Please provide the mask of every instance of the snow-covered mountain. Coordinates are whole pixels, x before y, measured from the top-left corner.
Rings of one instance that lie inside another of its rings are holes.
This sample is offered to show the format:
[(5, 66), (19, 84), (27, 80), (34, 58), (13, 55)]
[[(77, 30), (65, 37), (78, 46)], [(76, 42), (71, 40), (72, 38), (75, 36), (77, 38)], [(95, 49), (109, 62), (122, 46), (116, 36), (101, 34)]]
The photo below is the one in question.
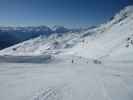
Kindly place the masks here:
[[(79, 32), (87, 30), (87, 28), (72, 28), (72, 29), (64, 27), (65, 26), (56, 25), (51, 28), (54, 33), (63, 34), (61, 33), (74, 32)], [(90, 28), (94, 28), (92, 27), (87, 27)]]
[(69, 32), (71, 30), (67, 28), (66, 28), (63, 26), (56, 25), (52, 27), (52, 30), (56, 33), (62, 33)]
[(28, 40), (0, 51), (0, 99), (3, 100), (133, 100), (133, 52), (133, 6), (128, 6), (119, 13), (114, 16), (112, 20), (106, 23), (94, 28), (87, 29), (81, 29), (81, 31), (71, 31), (59, 34), (55, 32), (48, 36), (44, 35)]
[(23, 27), (13, 27), (7, 26), (9, 27), (0, 26), (0, 49), (6, 48), (8, 47), (16, 44), (30, 39), (33, 38), (40, 36), (40, 35), (49, 36), (49, 35), (57, 33), (61, 35), (62, 34), (68, 32), (73, 32), (71, 31), (78, 32), (82, 30), (78, 29), (80, 30), (74, 29), (69, 29), (62, 26), (57, 26), (57, 25), (53, 28), (48, 27), (43, 25), (44, 26), (29, 26), (25, 27), (27, 26)]
[(33, 27), (35, 26), (25, 27), (5, 27), (1, 26), (0, 29), (0, 49), (2, 49), (10, 46), (21, 42), (27, 40), (31, 38), (33, 38), (37, 37), (41, 35), (46, 35), (46, 36), (53, 33), (53, 32), (49, 27), (45, 26), (39, 26)]
[[(101, 58), (113, 56), (120, 55), (124, 54), (125, 56), (125, 53), (131, 55), (132, 50), (133, 46), (132, 44), (133, 38), (132, 39), (133, 33), (133, 6), (129, 6), (125, 8), (117, 14), (116, 14), (112, 20), (106, 23), (95, 29), (96, 34), (92, 34), (92, 36), (88, 36), (84, 38), (82, 42), (76, 45), (70, 52), (73, 51), (75, 55), (82, 56), (92, 58)], [(90, 34), (89, 30), (86, 34)], [(129, 52), (130, 50), (130, 54)], [(128, 56), (127, 57), (128, 59)]]
[(66, 33), (61, 35), (57, 33), (53, 34), (48, 37), (47, 37), (43, 35), (33, 39), (31, 39), (27, 41), (25, 41), (21, 43), (10, 47), (1, 51), (1, 54), (8, 55), (40, 55), (46, 53), (52, 53), (56, 54), (63, 51), (62, 50), (62, 49), (71, 48), (76, 44), (80, 37), (80, 34), (78, 33), (74, 33), (68, 32), (70, 33)]
[[(16, 55), (21, 54), (19, 55), (35, 54), (40, 55), (45, 53), (64, 54), (69, 54), (86, 57), (87, 58), (103, 58), (107, 57), (108, 58), (121, 55), (125, 55), (133, 53), (132, 49), (133, 47), (133, 6), (128, 6), (122, 10), (112, 18), (112, 20), (95, 28), (88, 29), (86, 32), (86, 30), (78, 32), (67, 32), (67, 33), (60, 36), (59, 34), (54, 34), (50, 36), (47, 38), (44, 36), (29, 40), (24, 42), (0, 51), (0, 54), (6, 54), (10, 55), (14, 54)], [(54, 30), (60, 29), (64, 29), (61, 27), (56, 27)]]

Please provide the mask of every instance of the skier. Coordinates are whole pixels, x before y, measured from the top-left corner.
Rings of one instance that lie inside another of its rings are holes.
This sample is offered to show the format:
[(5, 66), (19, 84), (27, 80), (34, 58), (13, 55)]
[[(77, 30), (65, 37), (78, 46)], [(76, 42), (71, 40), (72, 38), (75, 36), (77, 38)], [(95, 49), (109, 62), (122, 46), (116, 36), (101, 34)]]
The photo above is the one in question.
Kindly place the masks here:
[(93, 61), (95, 64), (101, 64), (102, 62), (96, 59)]
[(133, 40), (131, 40), (131, 44), (133, 45)]
[(72, 58), (72, 63), (74, 63), (74, 60)]
[(126, 46), (128, 49), (129, 45), (129, 44), (127, 44)]

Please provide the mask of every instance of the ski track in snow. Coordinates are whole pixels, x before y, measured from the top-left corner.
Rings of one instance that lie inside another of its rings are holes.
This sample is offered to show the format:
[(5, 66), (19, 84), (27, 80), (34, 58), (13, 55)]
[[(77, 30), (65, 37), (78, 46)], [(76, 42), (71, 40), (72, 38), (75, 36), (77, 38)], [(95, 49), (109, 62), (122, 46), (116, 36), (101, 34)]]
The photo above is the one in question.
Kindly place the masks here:
[(43, 91), (45, 92), (40, 95), (34, 98), (34, 100), (47, 100), (51, 98), (57, 99), (56, 95), (57, 97), (56, 93), (57, 95), (57, 91), (53, 89), (49, 89), (45, 91)]

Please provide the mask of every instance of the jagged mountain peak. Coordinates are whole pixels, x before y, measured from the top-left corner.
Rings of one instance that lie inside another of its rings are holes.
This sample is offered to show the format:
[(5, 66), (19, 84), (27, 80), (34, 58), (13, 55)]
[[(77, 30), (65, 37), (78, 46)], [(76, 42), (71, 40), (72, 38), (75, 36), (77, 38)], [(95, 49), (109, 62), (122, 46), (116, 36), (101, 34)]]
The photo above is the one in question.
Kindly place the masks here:
[(56, 33), (62, 33), (69, 32), (71, 30), (63, 26), (59, 25), (56, 25), (52, 27), (52, 30)]
[(55, 25), (51, 28), (54, 30), (55, 30), (59, 28), (66, 28), (63, 26), (59, 25)]

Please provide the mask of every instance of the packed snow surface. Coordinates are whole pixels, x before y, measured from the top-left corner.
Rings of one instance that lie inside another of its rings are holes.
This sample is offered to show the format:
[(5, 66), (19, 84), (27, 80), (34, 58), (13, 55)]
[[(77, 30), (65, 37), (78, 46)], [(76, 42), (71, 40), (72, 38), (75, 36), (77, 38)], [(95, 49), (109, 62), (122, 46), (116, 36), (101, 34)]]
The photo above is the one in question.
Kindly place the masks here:
[[(132, 64), (133, 66), (133, 62), (125, 62), (127, 63), (119, 62), (107, 62), (109, 63), (104, 62), (101, 64), (94, 64), (93, 61), (87, 59), (76, 57), (67, 57), (60, 59), (60, 58), (52, 63), (37, 64), (29, 63), (1, 63), (0, 66), (0, 99), (3, 100), (133, 100), (133, 72), (132, 74), (133, 69)], [(73, 59), (74, 63), (71, 62), (71, 59)]]

